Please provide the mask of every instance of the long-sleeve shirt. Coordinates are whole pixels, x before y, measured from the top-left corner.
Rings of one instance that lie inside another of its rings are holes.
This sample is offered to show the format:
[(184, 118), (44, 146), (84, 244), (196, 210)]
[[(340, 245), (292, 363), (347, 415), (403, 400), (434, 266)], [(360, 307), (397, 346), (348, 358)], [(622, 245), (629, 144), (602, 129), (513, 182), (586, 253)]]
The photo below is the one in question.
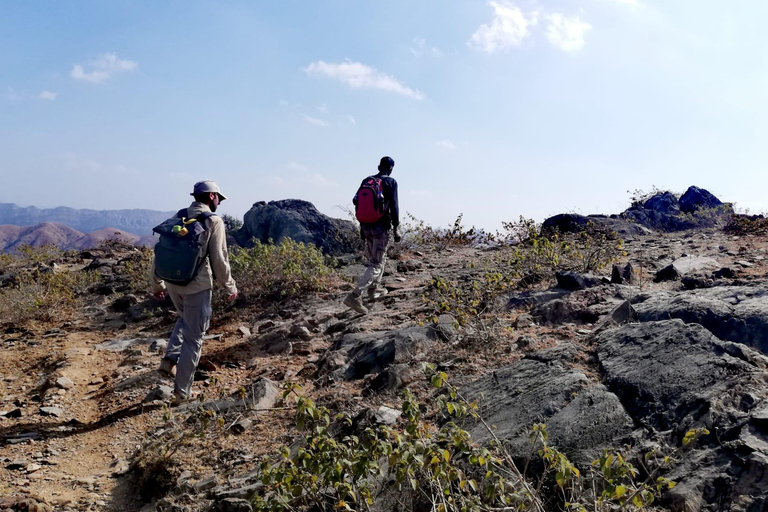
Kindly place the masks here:
[[(175, 285), (171, 283), (166, 283), (155, 275), (154, 260), (151, 273), (152, 293), (169, 289), (180, 295), (194, 293), (213, 288), (213, 277), (215, 276), (216, 282), (226, 290), (229, 295), (237, 293), (236, 283), (232, 277), (229, 262), (224, 221), (219, 217), (214, 215), (206, 219), (206, 231), (204, 235), (203, 246), (208, 255), (205, 259), (193, 281), (185, 286)], [(210, 212), (210, 208), (206, 204), (194, 201), (187, 209), (187, 218), (194, 218), (205, 212)]]

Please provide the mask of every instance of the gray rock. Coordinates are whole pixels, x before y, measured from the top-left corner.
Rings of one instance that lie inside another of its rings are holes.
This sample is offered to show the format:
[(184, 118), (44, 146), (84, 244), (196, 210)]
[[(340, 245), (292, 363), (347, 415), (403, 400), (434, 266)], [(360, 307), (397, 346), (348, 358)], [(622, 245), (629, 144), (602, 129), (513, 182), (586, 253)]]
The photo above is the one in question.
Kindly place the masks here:
[(104, 350), (116, 352), (124, 350), (133, 346), (140, 343), (143, 343), (145, 340), (138, 338), (124, 338), (122, 339), (117, 339), (106, 341), (100, 344), (95, 345), (94, 348), (101, 350)]
[(195, 483), (192, 487), (196, 493), (200, 493), (207, 490), (211, 489), (217, 486), (218, 482), (218, 479), (216, 475), (213, 475), (209, 477)]
[(397, 419), (401, 416), (402, 412), (399, 410), (391, 408), (385, 406), (381, 406), (375, 413), (374, 417), (376, 422), (381, 424), (388, 425), (394, 425), (397, 421)]
[(566, 271), (562, 272), (556, 272), (555, 276), (557, 281), (557, 287), (563, 289), (575, 291), (593, 287), (601, 284), (601, 280), (599, 277), (589, 274), (583, 274), (572, 271)]
[[(597, 337), (598, 357), (605, 384), (620, 400), (631, 416), (653, 431), (666, 433), (665, 438), (670, 445), (678, 447), (683, 436), (690, 428), (705, 427), (713, 434), (702, 439), (696, 453), (686, 458), (666, 476), (678, 482), (681, 490), (673, 495), (676, 502), (699, 509), (708, 504), (718, 504), (718, 509), (731, 509), (728, 503), (736, 496), (752, 496), (749, 503), (768, 495), (766, 480), (756, 481), (753, 475), (768, 473), (766, 434), (757, 427), (764, 411), (755, 405), (767, 403), (766, 371), (741, 356), (743, 352), (718, 339), (698, 324), (685, 324), (678, 319), (627, 325), (604, 332)], [(758, 419), (754, 423), (749, 420), (753, 412)], [(750, 452), (758, 457), (744, 458)], [(724, 440), (741, 440), (733, 443)]]
[(74, 383), (68, 378), (62, 376), (56, 380), (56, 386), (62, 389), (69, 390), (67, 389), (71, 389), (74, 387)]
[(638, 296), (634, 305), (640, 321), (644, 322), (674, 318), (678, 318), (687, 323), (701, 324), (720, 339), (741, 343), (757, 349), (764, 353), (768, 353), (768, 339), (765, 335), (768, 330), (768, 290), (761, 287), (733, 286), (718, 286), (710, 288), (681, 292), (657, 292)]
[[(406, 364), (396, 364), (386, 368), (382, 371), (373, 379), (365, 390), (365, 394), (370, 394), (384, 392), (391, 392), (401, 389), (418, 380), (422, 375), (420, 372), (410, 367)], [(343, 360), (342, 365), (346, 362)]]
[(250, 337), (251, 335), (251, 331), (249, 327), (245, 326), (240, 326), (239, 328), (238, 326), (238, 331), (242, 336), (246, 337)]
[(149, 346), (149, 351), (155, 352), (164, 353), (167, 348), (168, 344), (168, 340), (162, 339), (154, 339)]
[(629, 262), (622, 266), (617, 264), (612, 265), (611, 282), (615, 284), (635, 284), (637, 280), (633, 266)]
[(458, 335), (458, 323), (454, 317), (448, 314), (440, 314), (438, 317), (433, 327), (442, 340), (450, 342), (454, 341)]
[(64, 414), (64, 410), (62, 408), (49, 406), (40, 407), (40, 412), (42, 415), (49, 416), (60, 417)]
[(214, 510), (218, 512), (253, 512), (253, 508), (248, 500), (241, 498), (225, 498), (216, 504)]
[(327, 363), (320, 368), (321, 374), (330, 374), (333, 379), (346, 380), (360, 379), (370, 374), (377, 374), (390, 365), (407, 362), (418, 352), (426, 349), (429, 344), (434, 343), (437, 338), (435, 331), (430, 327), (409, 327), (389, 332), (359, 333), (344, 334), (331, 348), (331, 352), (325, 358), (326, 362), (340, 358), (343, 362), (343, 366), (335, 368)]
[(294, 324), (291, 329), (288, 335), (295, 338), (299, 338), (305, 341), (311, 340), (312, 335), (308, 328), (302, 325)]
[(679, 206), (681, 211), (687, 213), (692, 213), (701, 208), (715, 208), (725, 205), (718, 198), (705, 189), (694, 186), (690, 186), (686, 191), (679, 199)]
[(295, 241), (315, 245), (328, 254), (335, 256), (353, 252), (359, 242), (359, 232), (351, 221), (331, 218), (322, 214), (309, 202), (295, 199), (268, 202), (258, 202), (245, 214), (243, 226), (235, 235), (239, 245), (248, 246), (253, 238), (264, 244), (271, 240), (276, 244), (281, 243), (283, 239), (289, 238)]
[(557, 288), (541, 291), (529, 291), (517, 293), (510, 296), (507, 305), (508, 309), (528, 307), (547, 303), (553, 300), (559, 299), (571, 293), (571, 291)]
[(247, 419), (242, 419), (233, 424), (230, 430), (234, 433), (240, 435), (247, 431), (251, 428), (253, 424), (253, 420)]
[(162, 385), (160, 385), (148, 393), (142, 402), (146, 403), (158, 400), (159, 401), (170, 401), (173, 397), (173, 387)]

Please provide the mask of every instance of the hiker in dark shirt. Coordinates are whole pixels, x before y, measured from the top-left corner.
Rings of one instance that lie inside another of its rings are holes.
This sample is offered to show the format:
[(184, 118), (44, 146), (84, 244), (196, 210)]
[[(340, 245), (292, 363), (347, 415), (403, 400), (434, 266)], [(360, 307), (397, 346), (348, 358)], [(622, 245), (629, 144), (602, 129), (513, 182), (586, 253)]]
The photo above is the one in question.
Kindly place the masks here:
[[(394, 166), (394, 160), (386, 155), (381, 159), (378, 169), (378, 174), (363, 180), (363, 185), (372, 178), (380, 180), (381, 190), (383, 197), (381, 218), (373, 222), (360, 222), (361, 236), (365, 245), (365, 255), (368, 261), (367, 268), (359, 280), (356, 287), (344, 300), (344, 304), (359, 313), (365, 314), (369, 311), (363, 304), (361, 297), (363, 292), (367, 291), (368, 298), (372, 301), (387, 294), (388, 290), (381, 285), (391, 228), (395, 242), (400, 242), (400, 235), (398, 230), (399, 220), (398, 188), (396, 180), (390, 176)], [(357, 211), (359, 207), (357, 194), (354, 201)]]

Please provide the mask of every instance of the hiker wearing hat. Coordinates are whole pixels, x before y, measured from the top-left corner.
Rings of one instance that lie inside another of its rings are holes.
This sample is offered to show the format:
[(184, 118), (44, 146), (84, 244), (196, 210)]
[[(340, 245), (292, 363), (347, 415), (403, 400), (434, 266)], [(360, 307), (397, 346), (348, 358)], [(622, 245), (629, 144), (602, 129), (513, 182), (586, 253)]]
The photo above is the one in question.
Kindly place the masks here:
[(384, 295), (389, 291), (381, 285), (391, 228), (395, 242), (400, 242), (400, 235), (398, 231), (399, 219), (398, 189), (396, 180), (390, 176), (396, 162), (386, 155), (380, 161), (377, 175), (367, 177), (362, 183), (353, 199), (357, 219), (360, 223), (361, 236), (365, 245), (365, 255), (368, 262), (366, 270), (360, 278), (355, 289), (344, 299), (344, 304), (359, 313), (366, 314), (369, 309), (362, 303), (362, 294), (366, 291), (368, 299), (372, 301)]
[(195, 184), (191, 194), (195, 199), (188, 208), (181, 210), (174, 216), (152, 230), (161, 236), (155, 248), (152, 276), (152, 294), (159, 300), (163, 300), (167, 291), (176, 309), (179, 317), (172, 332), (165, 355), (160, 364), (159, 372), (170, 376), (176, 366), (173, 404), (177, 405), (192, 398), (191, 390), (195, 372), (201, 356), (203, 338), (208, 328), (211, 315), (211, 300), (214, 275), (218, 284), (226, 290), (230, 301), (237, 299), (237, 288), (230, 272), (224, 222), (215, 213), (220, 202), (226, 199), (214, 181), (206, 180)]

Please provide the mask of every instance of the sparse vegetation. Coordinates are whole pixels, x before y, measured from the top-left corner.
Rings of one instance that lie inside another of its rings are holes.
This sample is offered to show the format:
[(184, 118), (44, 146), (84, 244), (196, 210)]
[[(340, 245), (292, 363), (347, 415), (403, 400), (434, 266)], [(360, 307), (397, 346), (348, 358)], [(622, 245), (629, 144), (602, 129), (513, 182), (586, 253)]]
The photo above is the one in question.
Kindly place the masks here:
[(297, 242), (287, 238), (279, 244), (255, 242), (252, 248), (234, 248), (230, 255), (231, 268), (239, 289), (253, 299), (260, 300), (282, 300), (308, 293), (326, 290), (330, 284), (334, 269), (327, 265), (322, 252), (315, 246)]
[[(676, 484), (660, 475), (702, 436), (709, 433), (704, 429), (691, 430), (685, 436), (682, 447), (666, 456), (651, 452), (635, 460), (640, 469), (632, 463), (630, 454), (623, 450), (608, 450), (583, 473), (550, 443), (544, 424), (534, 425), (530, 434), (531, 454), (541, 462), (542, 472), (527, 475), (528, 464), (521, 470), (478, 413), (478, 405), (466, 400), (455, 386), (448, 383), (446, 374), (425, 364), (425, 371), (433, 387), (444, 391), (435, 402), (444, 421), (439, 428), (423, 419), (423, 411), (429, 409), (406, 390), (403, 396), (401, 428), (374, 424), (356, 432), (350, 417), (342, 414), (332, 421), (330, 412), (299, 392), (295, 385), (286, 385), (284, 398), (293, 396), (297, 405), (296, 426), (308, 434), (295, 452), (284, 446), (277, 457), (266, 457), (260, 462), (262, 487), (252, 498), (253, 510), (274, 512), (285, 510), (329, 510), (368, 511), (373, 503), (374, 493), (387, 486), (395, 486), (400, 510), (428, 509), (441, 512), (514, 510), (521, 511), (567, 510), (628, 511), (646, 510), (667, 489)], [(459, 424), (468, 421), (482, 423), (494, 440), (487, 446), (478, 445)]]
[(439, 252), (451, 247), (471, 246), (487, 240), (485, 234), (473, 227), (466, 229), (462, 224), (463, 214), (459, 214), (451, 226), (443, 229), (435, 228), (416, 218), (411, 213), (406, 213), (407, 221), (400, 227), (402, 238), (402, 242), (406, 247), (423, 249), (428, 248)]
[(62, 256), (63, 252), (53, 246), (45, 246), (38, 248), (23, 245), (15, 255), (3, 254), (0, 260), (2, 271), (12, 276), (11, 284), (0, 289), (0, 318), (4, 323), (15, 324), (23, 324), (30, 321), (53, 322), (60, 322), (69, 318), (76, 313), (83, 297), (92, 285), (98, 282), (100, 278), (98, 273), (78, 270), (58, 269), (54, 268), (54, 260)]

